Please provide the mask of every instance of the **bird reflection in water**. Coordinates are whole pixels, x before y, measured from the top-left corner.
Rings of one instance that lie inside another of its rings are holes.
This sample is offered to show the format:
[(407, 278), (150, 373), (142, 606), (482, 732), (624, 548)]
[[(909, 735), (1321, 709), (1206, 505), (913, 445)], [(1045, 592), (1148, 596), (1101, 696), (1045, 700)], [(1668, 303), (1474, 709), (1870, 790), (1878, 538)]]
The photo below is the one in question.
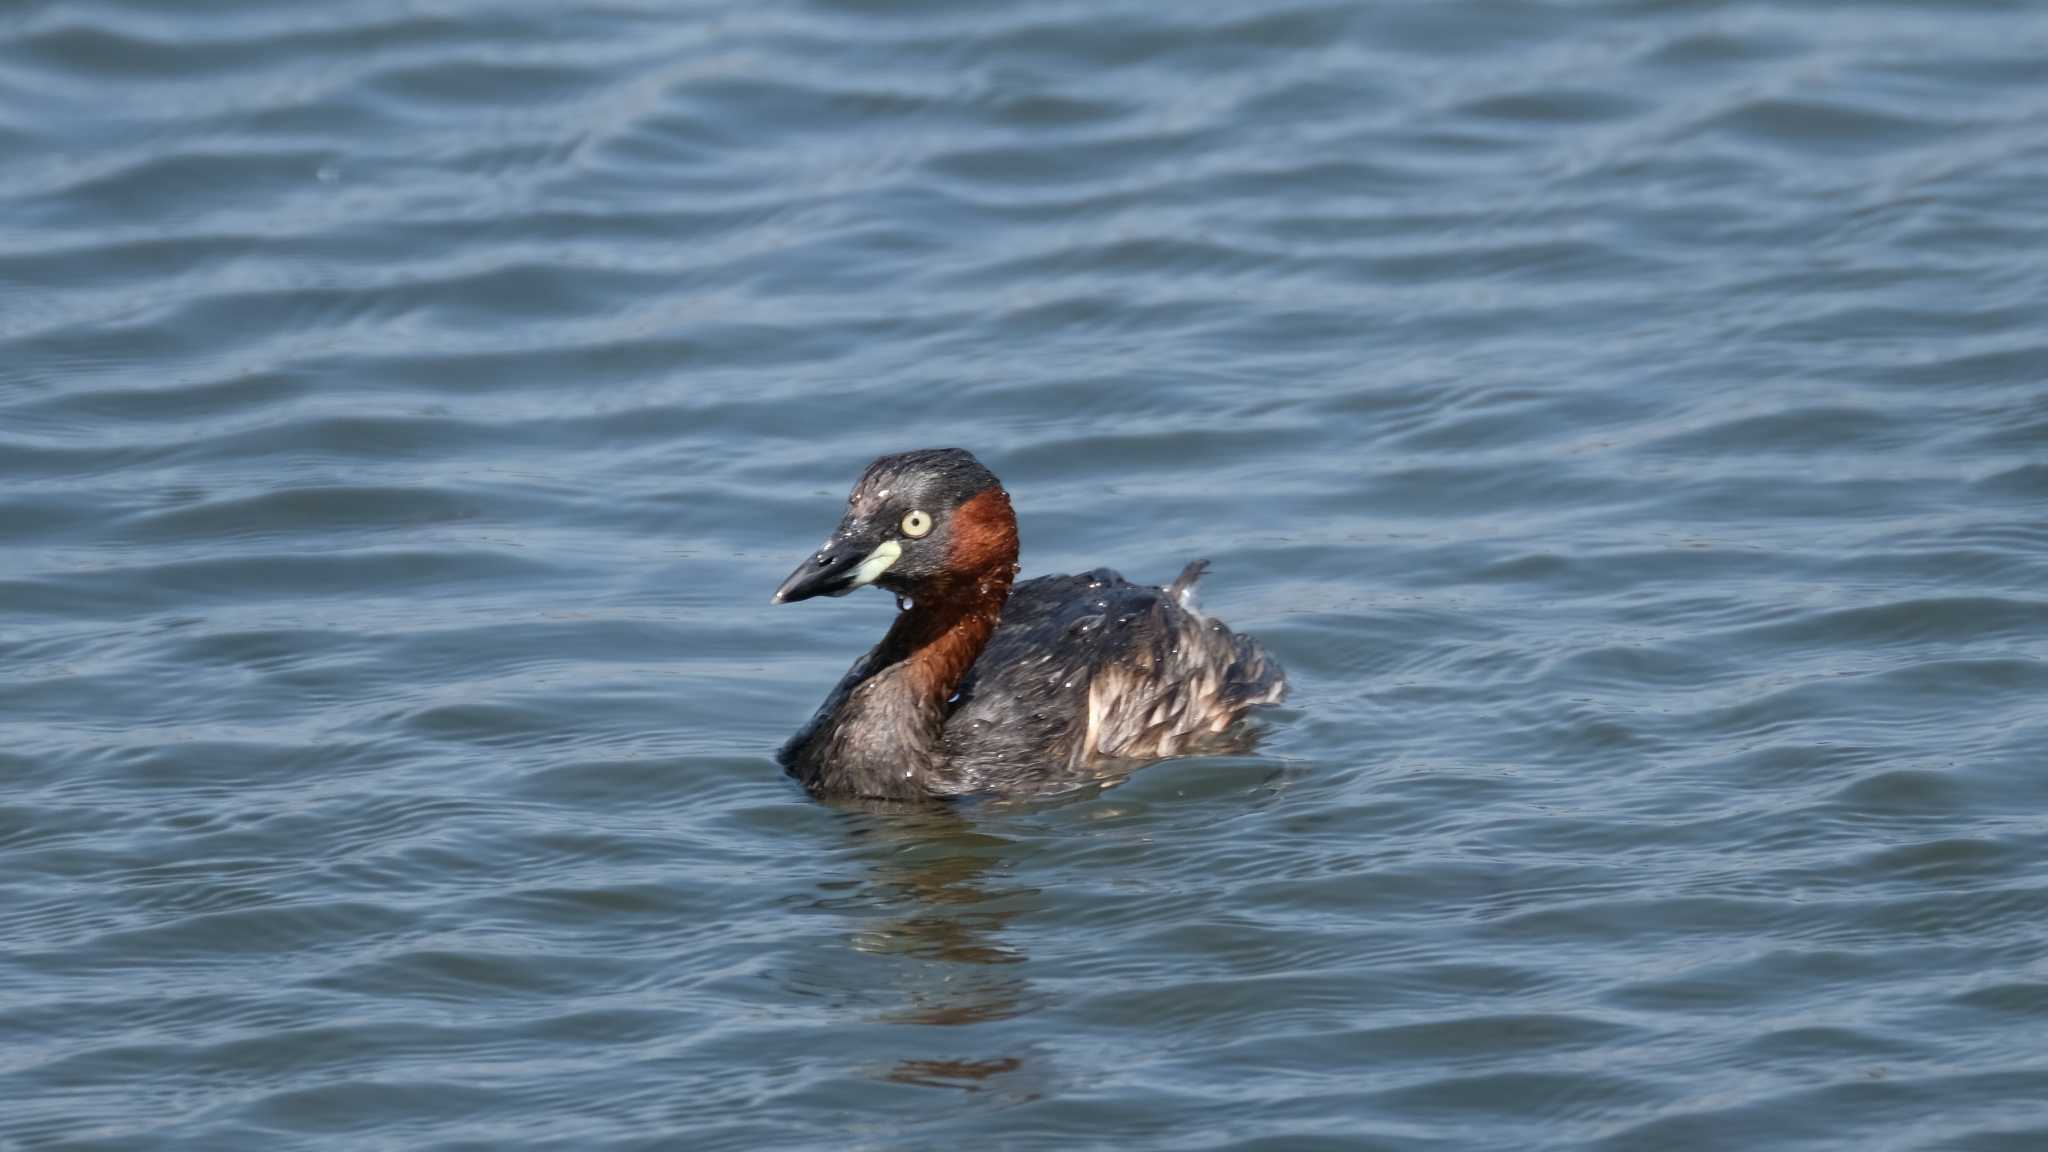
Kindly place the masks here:
[(901, 1060), (885, 1077), (892, 1082), (919, 1086), (956, 1088), (971, 1092), (980, 1090), (981, 1083), (997, 1075), (1018, 1070), (1024, 1064), (1018, 1057), (1007, 1057), (983, 1061), (957, 1060)]
[[(870, 956), (895, 956), (911, 961), (895, 969), (903, 1002), (879, 1012), (877, 1022), (948, 1028), (990, 1024), (1018, 1017), (1036, 1007), (1028, 983), (1016, 969), (1027, 957), (1004, 939), (1006, 926), (1039, 903), (1035, 890), (990, 887), (990, 878), (1000, 874), (1014, 842), (980, 830), (955, 809), (843, 805), (854, 859), (865, 865), (864, 875), (826, 884), (835, 893), (817, 904), (846, 914), (875, 916), (852, 933), (851, 947)], [(1000, 1085), (1015, 1093), (1012, 1074), (1026, 1069), (1026, 1056), (1011, 1052), (960, 1058), (903, 1058), (880, 1075), (891, 1083), (977, 1092)], [(953, 1036), (943, 1043), (950, 1048), (966, 1037)], [(1037, 1095), (1025, 1089), (1020, 1099)]]

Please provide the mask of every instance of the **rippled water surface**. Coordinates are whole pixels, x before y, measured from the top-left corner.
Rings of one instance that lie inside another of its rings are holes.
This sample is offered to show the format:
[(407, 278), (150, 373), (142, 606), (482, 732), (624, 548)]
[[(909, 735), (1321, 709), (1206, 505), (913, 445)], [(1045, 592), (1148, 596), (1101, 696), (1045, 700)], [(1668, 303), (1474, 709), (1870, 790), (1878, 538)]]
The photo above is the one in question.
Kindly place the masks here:
[[(12, 0), (0, 32), (0, 1147), (208, 1149), (2046, 1149), (2048, 1139), (2048, 9), (2027, 3), (1411, 2), (1000, 3)], [(1108, 790), (909, 816), (821, 806), (779, 775), (771, 753), (894, 611), (884, 595), (771, 609), (767, 594), (824, 531), (870, 455), (938, 443), (973, 447), (1016, 495), (1029, 573), (1109, 565), (1154, 582), (1207, 555), (1206, 606), (1267, 640), (1296, 686), (1253, 755), (1158, 764)]]

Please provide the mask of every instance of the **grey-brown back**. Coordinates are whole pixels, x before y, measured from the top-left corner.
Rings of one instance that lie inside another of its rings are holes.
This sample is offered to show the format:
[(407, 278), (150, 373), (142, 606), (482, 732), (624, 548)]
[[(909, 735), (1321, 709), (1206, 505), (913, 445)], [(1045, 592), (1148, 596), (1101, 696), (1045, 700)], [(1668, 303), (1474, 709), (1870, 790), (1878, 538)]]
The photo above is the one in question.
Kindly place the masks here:
[(1149, 759), (1233, 747), (1235, 725), (1252, 706), (1280, 701), (1285, 691), (1285, 675), (1254, 640), (1194, 611), (1188, 592), (1207, 564), (1197, 561), (1168, 589), (1132, 583), (1107, 568), (1076, 575), (1038, 577), (1015, 586), (989, 644), (963, 682), (945, 725), (943, 743), (954, 768), (977, 790), (1005, 791), (1088, 774), (1107, 762)]

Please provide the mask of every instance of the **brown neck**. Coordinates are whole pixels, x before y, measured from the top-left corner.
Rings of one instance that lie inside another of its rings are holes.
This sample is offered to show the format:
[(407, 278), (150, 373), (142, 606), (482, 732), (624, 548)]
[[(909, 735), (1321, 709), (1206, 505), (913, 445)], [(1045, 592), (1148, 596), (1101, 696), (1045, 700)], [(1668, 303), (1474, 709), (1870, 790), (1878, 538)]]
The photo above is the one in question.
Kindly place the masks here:
[(990, 640), (999, 620), (1017, 568), (1018, 542), (1014, 515), (1007, 494), (998, 486), (984, 491), (964, 503), (953, 515), (949, 550), (950, 570), (958, 575), (927, 587), (899, 617), (884, 642), (884, 651), (906, 663), (907, 678), (921, 699), (944, 705)]
[(899, 615), (882, 645), (889, 662), (903, 661), (908, 682), (920, 699), (942, 704), (951, 696), (986, 645), (997, 626), (1011, 585), (1012, 573), (1007, 567), (952, 594), (929, 594), (916, 600)]

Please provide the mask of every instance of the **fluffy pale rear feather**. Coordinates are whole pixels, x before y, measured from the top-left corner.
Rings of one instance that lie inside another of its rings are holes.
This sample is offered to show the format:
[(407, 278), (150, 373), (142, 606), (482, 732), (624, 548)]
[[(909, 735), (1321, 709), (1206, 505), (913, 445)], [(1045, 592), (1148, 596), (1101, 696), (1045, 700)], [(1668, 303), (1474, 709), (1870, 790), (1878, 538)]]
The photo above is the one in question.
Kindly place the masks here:
[(1286, 684), (1255, 642), (1198, 613), (1192, 605), (1192, 587), (1209, 565), (1206, 560), (1190, 564), (1154, 608), (1156, 629), (1169, 638), (1163, 656), (1155, 647), (1130, 664), (1109, 663), (1098, 669), (1090, 684), (1088, 727), (1082, 746), (1084, 754), (1117, 759), (1159, 758), (1213, 746), (1202, 738), (1226, 733), (1252, 706), (1279, 702)]
[(944, 731), (947, 750), (981, 788), (1012, 788), (1026, 776), (1044, 778), (1050, 762), (1067, 776), (1088, 775), (1106, 762), (1153, 759), (1174, 755), (1241, 748), (1246, 739), (1234, 726), (1252, 706), (1278, 702), (1285, 693), (1285, 677), (1256, 642), (1185, 606), (1207, 564), (1198, 560), (1166, 588), (1136, 585), (1104, 568), (1079, 576), (1045, 577), (1017, 584), (995, 636), (966, 681)]

